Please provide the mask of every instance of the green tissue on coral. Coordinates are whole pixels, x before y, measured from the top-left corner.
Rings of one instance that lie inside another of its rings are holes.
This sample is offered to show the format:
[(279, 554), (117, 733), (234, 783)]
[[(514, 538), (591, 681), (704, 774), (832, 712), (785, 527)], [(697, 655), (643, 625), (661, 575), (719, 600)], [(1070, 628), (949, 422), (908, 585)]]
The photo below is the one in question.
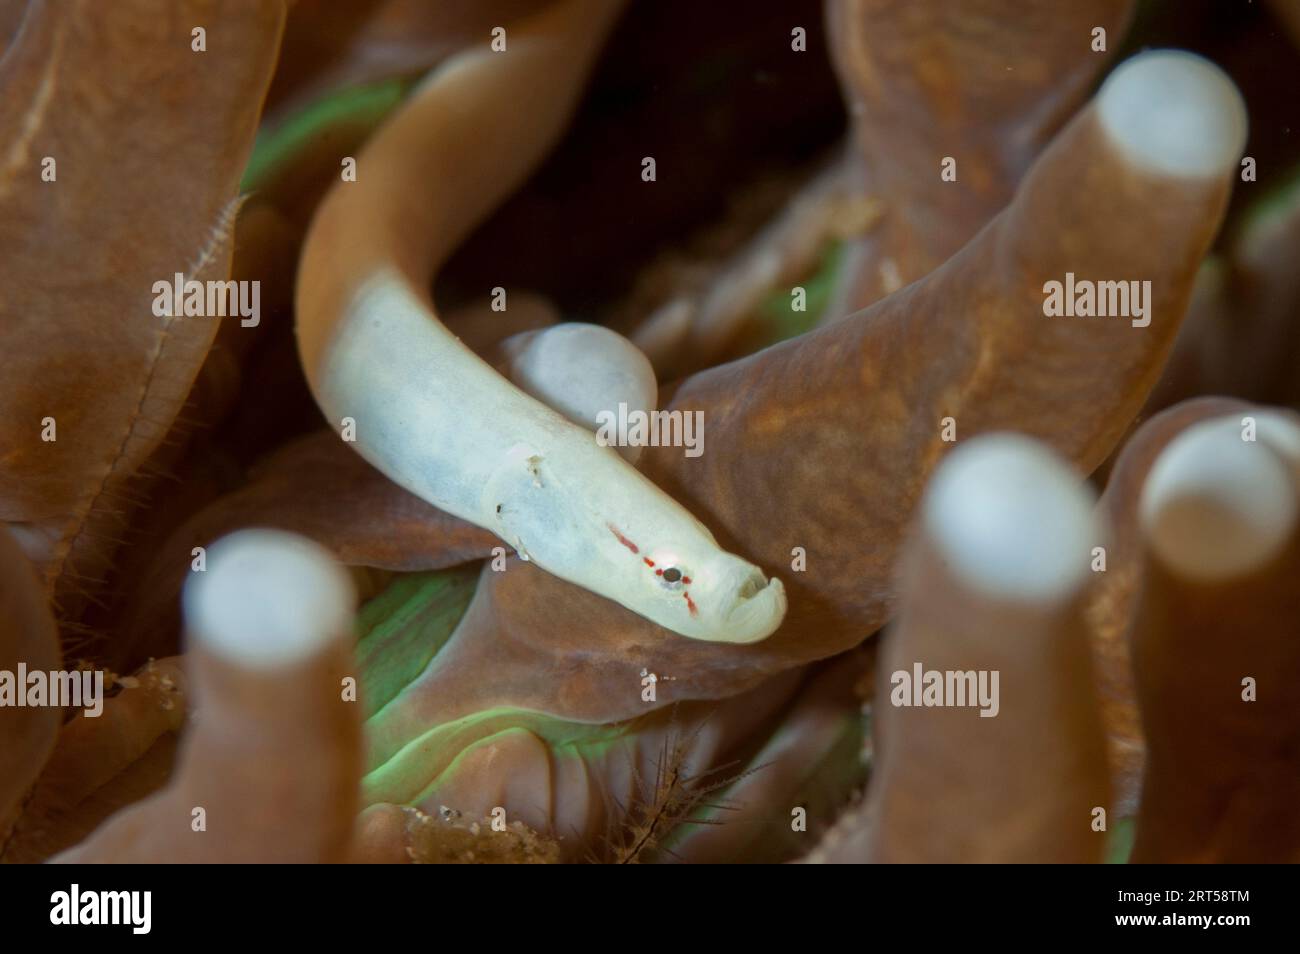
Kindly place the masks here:
[(259, 132), (241, 182), (241, 191), (252, 192), (262, 188), (314, 141), (330, 134), (331, 130), (341, 125), (374, 128), (402, 101), (412, 84), (410, 80), (401, 79), (332, 92), (308, 106), (273, 130)]
[(364, 717), (370, 718), (420, 674), (444, 645), (463, 615), (476, 589), (479, 567), (474, 565), (439, 571), (399, 575), (385, 590), (365, 604), (358, 615), (357, 626), (359, 637), (356, 649)]
[(1136, 820), (1130, 817), (1118, 819), (1107, 836), (1104, 863), (1111, 864), (1125, 864), (1129, 861), (1136, 834)]
[[(356, 651), (359, 686), (366, 719), (371, 718), (425, 671), (449, 640), (475, 593), (481, 564), (445, 570), (397, 575), (385, 590), (363, 605), (357, 619), (358, 640)], [(418, 737), (409, 741), (391, 760), (370, 768), (366, 788), (382, 781), (386, 786), (406, 773), (411, 782), (396, 786), (415, 792), (427, 789), (474, 747), (503, 732), (522, 727), (545, 741), (556, 758), (600, 756), (627, 734), (628, 725), (605, 726), (571, 722), (522, 708), (496, 707), (429, 728)]]
[[(627, 722), (605, 725), (573, 722), (536, 711), (502, 704), (424, 728), (383, 761), (371, 764), (362, 782), (362, 804), (381, 802), (419, 805), (450, 780), (477, 751), (524, 732), (537, 738), (547, 750), (558, 777), (626, 777), (627, 765), (638, 763), (638, 747), (646, 744), (646, 732), (691, 733), (695, 718), (708, 718), (708, 703), (679, 726), (677, 710), (658, 710)], [(358, 617), (358, 676), (368, 720), (432, 666), (451, 639), (474, 594), (482, 564), (446, 570), (397, 575), (383, 591), (365, 604)], [(845, 720), (840, 732), (798, 778), (787, 777), (782, 784), (791, 786), (790, 796), (819, 814), (823, 806), (843, 799), (845, 791), (861, 782), (862, 768), (859, 758), (863, 728), (857, 716)], [(747, 820), (735, 849), (744, 858), (783, 860), (802, 847), (783, 838), (765, 838), (779, 821), (789, 833), (788, 817)], [(764, 744), (760, 744), (738, 784), (757, 780), (757, 774), (793, 742), (779, 725)], [(685, 829), (731, 820), (735, 814), (702, 806)], [(725, 803), (734, 785), (709, 793), (709, 804)], [(576, 759), (584, 771), (567, 773), (562, 766)], [(656, 752), (664, 743), (660, 740), (649, 742)], [(674, 839), (664, 846), (679, 845), (683, 842)]]
[(825, 246), (817, 271), (803, 285), (806, 294), (805, 311), (795, 311), (791, 293), (787, 290), (776, 291), (764, 301), (761, 308), (763, 346), (798, 336), (816, 327), (833, 294), (844, 259), (844, 244), (837, 241)]

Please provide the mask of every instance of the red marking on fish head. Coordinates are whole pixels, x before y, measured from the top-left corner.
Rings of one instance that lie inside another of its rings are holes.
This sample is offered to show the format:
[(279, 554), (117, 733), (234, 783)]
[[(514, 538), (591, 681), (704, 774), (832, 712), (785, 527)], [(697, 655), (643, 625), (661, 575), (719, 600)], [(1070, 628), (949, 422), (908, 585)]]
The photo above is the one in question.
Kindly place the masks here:
[(625, 536), (615, 527), (611, 524), (607, 523), (607, 527), (620, 543), (626, 547), (634, 554), (639, 554), (639, 549), (637, 545)]

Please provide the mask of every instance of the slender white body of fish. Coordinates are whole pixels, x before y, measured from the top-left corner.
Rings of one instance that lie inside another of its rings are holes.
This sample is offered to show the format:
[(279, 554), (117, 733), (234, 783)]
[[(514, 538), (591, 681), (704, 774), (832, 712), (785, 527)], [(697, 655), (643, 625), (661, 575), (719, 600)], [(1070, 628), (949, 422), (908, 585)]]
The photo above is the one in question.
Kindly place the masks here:
[(354, 419), (357, 451), (395, 482), (451, 514), (491, 530), (544, 570), (617, 602), (664, 627), (691, 638), (741, 643), (762, 640), (778, 627), (787, 608), (783, 587), (750, 563), (721, 549), (707, 528), (592, 433), (519, 389), (460, 342), (437, 318), (427, 287), (441, 262), (547, 153), (575, 104), (591, 61), (619, 6), (606, 0), (568, 0), (509, 30), (504, 53), (483, 46), (458, 55), (436, 71), (373, 139), (359, 160), (357, 181), (337, 183), (317, 214), (303, 252), (297, 295), (299, 349), (316, 399), (332, 423)]

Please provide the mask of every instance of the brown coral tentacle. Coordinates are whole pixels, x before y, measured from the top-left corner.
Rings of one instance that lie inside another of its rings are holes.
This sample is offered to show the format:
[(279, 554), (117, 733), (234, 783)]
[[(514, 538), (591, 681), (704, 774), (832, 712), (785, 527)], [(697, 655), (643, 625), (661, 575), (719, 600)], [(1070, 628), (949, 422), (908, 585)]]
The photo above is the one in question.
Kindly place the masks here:
[[(50, 672), (59, 669), (60, 653), (56, 627), (43, 591), (32, 567), (18, 544), (6, 530), (0, 527), (0, 672), (16, 680), (20, 665), (29, 671)], [(58, 732), (62, 710), (52, 706), (32, 707), (14, 705), (11, 699), (0, 705), (0, 854), (7, 843), (15, 820), (38, 774), (53, 750)], [(15, 688), (25, 692), (25, 687), (15, 683)]]
[(189, 657), (197, 714), (182, 747), (174, 779), (164, 791), (117, 814), (80, 845), (56, 858), (68, 862), (300, 862), (344, 860), (349, 849), (357, 805), (357, 784), (362, 768), (360, 714), (354, 693), (349, 700), (346, 679), (351, 673), (351, 626), (355, 602), (349, 578), (318, 545), (281, 531), (241, 531), (211, 547), (208, 569), (192, 578), (186, 590), (186, 616), (193, 647)]
[(992, 435), (973, 440), (945, 461), (928, 490), (913, 540), (904, 559), (902, 615), (886, 639), (877, 667), (876, 766), (869, 792), (868, 826), (827, 849), (829, 859), (920, 862), (1097, 861), (1105, 845), (1093, 812), (1109, 808), (1106, 750), (1095, 694), (1082, 609), (1091, 547), (1101, 539), (1089, 496), (1065, 464), (1040, 445), (1018, 436)]
[(1144, 862), (1300, 861), (1300, 820), (1294, 809), (1300, 797), (1300, 570), (1300, 419), (1293, 414), (1253, 410), (1195, 424), (1169, 443), (1152, 468), (1141, 497), (1140, 518), (1147, 547), (1142, 604), (1133, 627), (1134, 668), (1147, 751), (1133, 860)]
[[(954, 4), (938, 0), (898, 3), (887, 0), (829, 0), (826, 9), (834, 62), (852, 119), (854, 144), (861, 163), (864, 189), (886, 203), (880, 226), (850, 246), (844, 285), (824, 319), (835, 321), (922, 277), (948, 259), (1009, 201), (1020, 179), (1045, 144), (1072, 113), (1123, 34), (1133, 6), (1132, 0), (1034, 0), (978, 0)], [(950, 181), (939, 177), (945, 158), (954, 160)]]

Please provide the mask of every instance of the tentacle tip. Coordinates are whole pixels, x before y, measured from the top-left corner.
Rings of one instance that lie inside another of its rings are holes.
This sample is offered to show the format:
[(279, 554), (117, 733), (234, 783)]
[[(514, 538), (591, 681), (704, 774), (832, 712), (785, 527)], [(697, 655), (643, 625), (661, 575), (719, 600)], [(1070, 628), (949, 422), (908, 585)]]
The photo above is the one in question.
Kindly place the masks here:
[(307, 538), (278, 530), (254, 529), (239, 531), (220, 540), (209, 549), (206, 570), (191, 573), (183, 592), (183, 606), (188, 630), (199, 643), (227, 661), (253, 670), (269, 670), (301, 662), (321, 651), (332, 640), (345, 638), (351, 630), (356, 598), (352, 580), (327, 551)]
[(1295, 414), (1274, 410), (1260, 410), (1251, 413), (1256, 422), (1259, 439), (1265, 442), (1292, 468), (1300, 471), (1300, 425)]
[(1177, 50), (1154, 50), (1130, 58), (1110, 74), (1097, 96), (1098, 113), (1102, 126), (1132, 164), (1159, 175), (1193, 178), (1219, 177), (1234, 168), (1244, 151), (1248, 126), (1246, 104), (1234, 83), (1218, 66), (1195, 54)]
[(1290, 536), (1296, 523), (1298, 506), (1293, 480), (1270, 440), (1243, 440), (1240, 422), (1234, 417), (1210, 419), (1189, 427), (1170, 442), (1154, 463), (1144, 486), (1139, 506), (1140, 522), (1157, 557), (1172, 570), (1190, 579), (1205, 582), (1225, 580), (1253, 571), (1278, 554)]
[(924, 529), (953, 573), (975, 592), (997, 599), (1034, 603), (1059, 601), (1079, 589), (1088, 572), (1088, 558), (1100, 535), (1093, 514), (1093, 496), (1067, 464), (1042, 444), (1023, 436), (1008, 433), (980, 436), (960, 445), (941, 463), (927, 491), (922, 517)]

